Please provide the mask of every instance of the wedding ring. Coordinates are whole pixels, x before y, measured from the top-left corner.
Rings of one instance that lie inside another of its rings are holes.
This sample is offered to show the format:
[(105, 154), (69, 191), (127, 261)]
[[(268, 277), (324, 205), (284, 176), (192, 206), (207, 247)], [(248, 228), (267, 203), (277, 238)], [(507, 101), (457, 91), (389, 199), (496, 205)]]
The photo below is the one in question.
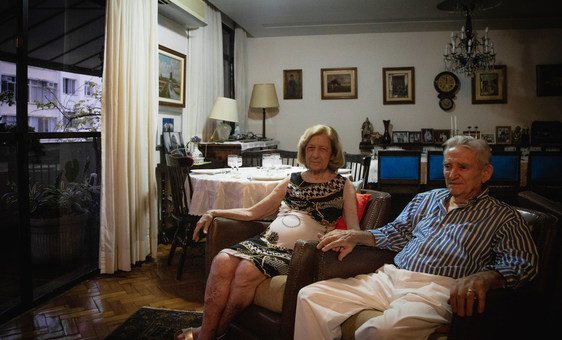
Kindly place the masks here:
[(468, 288), (467, 291), (467, 295), (470, 294), (471, 294), (475, 291), (471, 288)]

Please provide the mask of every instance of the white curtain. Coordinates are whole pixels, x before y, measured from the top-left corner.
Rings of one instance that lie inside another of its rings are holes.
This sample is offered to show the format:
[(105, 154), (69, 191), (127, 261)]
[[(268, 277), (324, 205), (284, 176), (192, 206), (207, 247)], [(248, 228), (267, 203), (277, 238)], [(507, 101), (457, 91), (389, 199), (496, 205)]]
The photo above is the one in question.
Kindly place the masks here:
[(208, 141), (214, 129), (214, 122), (208, 118), (216, 98), (224, 94), (222, 32), (221, 13), (205, 3), (205, 16), (206, 26), (188, 32), (187, 79), (187, 119), (183, 119), (182, 131), (186, 132), (184, 139), (188, 139), (195, 135), (202, 137), (204, 141)]
[(234, 63), (235, 85), (236, 96), (238, 111), (240, 131), (242, 133), (246, 133), (248, 129), (247, 122), (248, 100), (249, 102), (247, 90), (248, 88), (246, 71), (247, 69), (247, 60), (246, 56), (247, 34), (242, 28), (235, 28), (234, 53)]
[(153, 0), (111, 0), (107, 2), (102, 111), (102, 184), (99, 261), (101, 273), (113, 273), (118, 270), (129, 271), (134, 263), (145, 260), (147, 255), (156, 256), (157, 238), (157, 197), (154, 170), (156, 118), (157, 114), (157, 2)]

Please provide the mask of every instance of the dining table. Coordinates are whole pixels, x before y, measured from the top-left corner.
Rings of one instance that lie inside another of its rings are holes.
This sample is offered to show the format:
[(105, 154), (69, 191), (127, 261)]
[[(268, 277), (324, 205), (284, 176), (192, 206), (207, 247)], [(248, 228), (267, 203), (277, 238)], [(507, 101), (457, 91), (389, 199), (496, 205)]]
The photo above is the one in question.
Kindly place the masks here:
[[(212, 169), (192, 169), (190, 172), (192, 195), (190, 205), (190, 213), (193, 215), (202, 215), (210, 209), (249, 208), (270, 194), (279, 182), (294, 172), (301, 172), (306, 169), (302, 167), (284, 166), (280, 166), (272, 169), (268, 169), (259, 167), (241, 167), (237, 169), (224, 168)], [(349, 175), (350, 169), (338, 169), (343, 176)], [(185, 187), (187, 192), (189, 192), (189, 184), (186, 180)]]

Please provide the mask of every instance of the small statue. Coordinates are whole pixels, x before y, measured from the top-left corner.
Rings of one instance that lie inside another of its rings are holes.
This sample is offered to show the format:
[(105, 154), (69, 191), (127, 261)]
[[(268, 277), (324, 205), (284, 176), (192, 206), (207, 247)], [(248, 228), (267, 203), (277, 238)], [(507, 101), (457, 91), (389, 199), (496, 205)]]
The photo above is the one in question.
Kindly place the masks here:
[(521, 143), (522, 135), (522, 131), (520, 126), (516, 126), (513, 133), (512, 138), (512, 144), (516, 145), (520, 145)]
[(363, 122), (361, 129), (362, 144), (363, 143), (371, 143), (371, 134), (372, 136), (374, 130), (372, 125), (368, 118), (366, 118), (365, 122)]

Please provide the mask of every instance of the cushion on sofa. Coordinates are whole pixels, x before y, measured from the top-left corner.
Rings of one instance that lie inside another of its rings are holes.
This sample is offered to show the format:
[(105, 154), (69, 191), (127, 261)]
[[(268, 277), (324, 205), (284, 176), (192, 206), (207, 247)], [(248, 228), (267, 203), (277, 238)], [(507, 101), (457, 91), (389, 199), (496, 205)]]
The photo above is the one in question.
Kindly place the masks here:
[(287, 277), (287, 275), (279, 275), (267, 279), (260, 284), (257, 288), (253, 303), (256, 305), (260, 306), (274, 312), (281, 313), (282, 309), (284, 293)]
[[(356, 194), (357, 204), (357, 208), (358, 218), (359, 222), (360, 222), (364, 214), (367, 205), (371, 198), (371, 194), (364, 194), (358, 193)], [(343, 217), (344, 216), (340, 217), (336, 223), (336, 229), (340, 229), (345, 230), (347, 229), (347, 226)]]

